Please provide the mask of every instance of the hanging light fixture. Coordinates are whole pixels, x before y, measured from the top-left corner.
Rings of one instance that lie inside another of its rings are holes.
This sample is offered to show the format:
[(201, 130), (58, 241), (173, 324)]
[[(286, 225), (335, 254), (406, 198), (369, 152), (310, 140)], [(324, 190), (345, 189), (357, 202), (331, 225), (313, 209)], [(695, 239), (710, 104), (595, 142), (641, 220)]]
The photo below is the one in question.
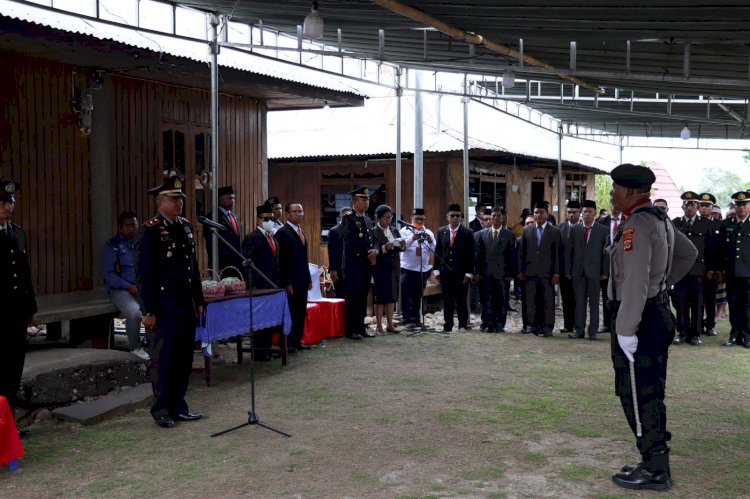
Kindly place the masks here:
[(502, 77), (502, 86), (505, 88), (513, 88), (515, 84), (515, 77), (512, 71), (505, 71)]
[(691, 136), (691, 133), (686, 123), (685, 126), (681, 131), (680, 134), (680, 138), (683, 140), (689, 140)]
[(303, 25), (303, 36), (308, 39), (315, 40), (322, 38), (323, 35), (324, 21), (322, 17), (318, 12), (318, 2), (313, 0), (311, 12), (305, 17)]

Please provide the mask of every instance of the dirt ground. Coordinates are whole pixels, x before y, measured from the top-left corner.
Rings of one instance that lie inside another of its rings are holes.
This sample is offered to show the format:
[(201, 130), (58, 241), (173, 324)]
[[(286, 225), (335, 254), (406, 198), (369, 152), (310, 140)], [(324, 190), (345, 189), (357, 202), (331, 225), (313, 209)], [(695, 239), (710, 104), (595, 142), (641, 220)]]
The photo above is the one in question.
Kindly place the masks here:
[[(610, 475), (625, 462), (638, 462), (635, 445), (613, 391), (608, 334), (598, 341), (572, 340), (558, 333), (551, 339), (516, 332), (502, 334), (464, 333), (383, 336), (356, 342), (344, 339), (329, 340), (311, 350), (292, 355), (286, 368), (277, 361), (258, 364), (256, 399), (258, 414), (264, 422), (294, 434), (289, 439), (256, 425), (211, 439), (210, 434), (245, 422), (250, 404), (249, 364), (233, 365), (231, 352), (225, 351), (226, 365), (215, 367), (215, 386), (206, 388), (200, 375), (194, 375), (188, 398), (192, 410), (204, 413), (206, 418), (167, 430), (156, 427), (145, 408), (90, 427), (51, 422), (40, 425), (24, 443), (27, 454), (18, 473), (0, 472), (0, 497), (333, 497), (405, 498), (410, 497), (635, 497), (611, 483)], [(721, 338), (707, 338), (703, 348), (684, 346), (672, 348), (667, 402), (674, 439), (672, 457), (676, 488), (662, 497), (749, 497), (750, 486), (728, 477), (746, 476), (750, 445), (750, 355), (746, 349), (720, 347)]]

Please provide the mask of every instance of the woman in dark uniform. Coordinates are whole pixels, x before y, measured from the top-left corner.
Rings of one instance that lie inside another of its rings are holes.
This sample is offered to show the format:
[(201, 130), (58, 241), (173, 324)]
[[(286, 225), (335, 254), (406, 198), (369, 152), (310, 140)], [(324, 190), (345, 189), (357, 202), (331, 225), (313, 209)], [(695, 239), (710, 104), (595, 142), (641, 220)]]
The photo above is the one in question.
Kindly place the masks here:
[(405, 241), (401, 237), (397, 229), (391, 225), (393, 214), (392, 209), (386, 205), (379, 205), (375, 211), (377, 223), (372, 231), (375, 248), (379, 251), (374, 270), (374, 308), (377, 334), (383, 335), (382, 321), (384, 309), (387, 321), (386, 331), (393, 333), (397, 332), (393, 325), (394, 305), (398, 298), (400, 267), (400, 257), (399, 252), (405, 248)]

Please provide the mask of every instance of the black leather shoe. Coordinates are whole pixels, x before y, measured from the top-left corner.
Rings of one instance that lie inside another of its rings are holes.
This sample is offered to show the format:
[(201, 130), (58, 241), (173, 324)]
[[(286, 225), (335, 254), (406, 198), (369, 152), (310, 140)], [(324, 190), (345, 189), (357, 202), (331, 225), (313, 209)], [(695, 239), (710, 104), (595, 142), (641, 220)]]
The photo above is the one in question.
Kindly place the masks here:
[(573, 334), (568, 334), (568, 338), (571, 339), (582, 339), (586, 336), (582, 333), (575, 333)]
[(163, 428), (173, 428), (175, 425), (175, 421), (171, 418), (168, 416), (161, 416), (155, 420), (156, 424), (159, 426)]
[(728, 341), (723, 344), (723, 346), (730, 347), (732, 347), (736, 345), (737, 343), (735, 338), (730, 338)]
[(589, 339), (593, 341), (599, 340), (598, 339), (597, 333), (592, 333), (590, 334), (589, 335)]
[(621, 471), (623, 473), (630, 473), (644, 466), (644, 462), (642, 461), (636, 464), (627, 464), (622, 466)]
[(22, 439), (29, 437), (31, 434), (31, 430), (29, 429), (21, 429), (23, 430), (18, 430), (18, 437)]
[(718, 336), (714, 328), (707, 328), (706, 331), (706, 335), (710, 337)]
[(689, 343), (694, 346), (701, 346), (703, 342), (702, 341), (699, 337), (695, 337), (691, 339)]
[(179, 421), (195, 421), (200, 419), (203, 417), (202, 414), (189, 412), (185, 412), (185, 413), (176, 414), (175, 419)]
[(673, 344), (677, 345), (682, 344), (686, 342), (685, 338), (681, 336), (676, 336), (673, 341)]
[(287, 353), (292, 354), (296, 353), (297, 352), (297, 348), (293, 346), (287, 346)]
[(602, 327), (598, 329), (598, 334), (604, 334), (609, 333), (612, 331), (608, 328), (606, 327)]
[(312, 347), (308, 345), (302, 344), (300, 344), (297, 348), (301, 350), (310, 350)]
[(487, 332), (488, 328), (489, 327), (485, 325), (481, 325), (480, 330), (482, 332)]
[(534, 329), (530, 326), (526, 326), (522, 329), (522, 333), (525, 334), (529, 334), (534, 332)]
[(360, 336), (364, 338), (364, 337), (371, 338), (376, 336), (376, 334), (367, 330), (362, 333), (360, 333)]
[(633, 490), (647, 490), (664, 491), (670, 489), (673, 483), (666, 470), (656, 472), (645, 469), (645, 467), (641, 467), (627, 473), (623, 472), (617, 473), (612, 477), (613, 482), (621, 487)]
[(354, 334), (348, 334), (345, 336), (349, 339), (356, 340), (362, 340), (362, 336), (357, 333), (352, 333)]

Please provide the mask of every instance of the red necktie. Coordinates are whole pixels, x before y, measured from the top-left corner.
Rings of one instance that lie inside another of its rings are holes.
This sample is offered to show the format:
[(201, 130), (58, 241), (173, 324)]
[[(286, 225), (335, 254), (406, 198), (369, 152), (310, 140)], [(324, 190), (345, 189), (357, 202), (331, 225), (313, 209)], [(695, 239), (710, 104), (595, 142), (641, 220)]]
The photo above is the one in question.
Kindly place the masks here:
[(306, 245), (306, 241), (304, 236), (300, 228), (298, 226), (297, 228), (297, 232), (300, 238), (303, 245)]
[(590, 228), (588, 227), (584, 227), (584, 233), (585, 243), (587, 246), (588, 241)]
[(267, 239), (272, 250), (272, 252), (275, 258), (277, 256), (276, 247), (272, 236), (270, 233), (266, 235)]
[(234, 216), (232, 215), (230, 211), (227, 211), (227, 214), (229, 218), (231, 224), (235, 233), (235, 234), (239, 235), (238, 227), (235, 220)]
[(455, 229), (451, 231), (450, 244), (451, 249), (453, 246), (454, 240), (456, 235), (457, 229)]

